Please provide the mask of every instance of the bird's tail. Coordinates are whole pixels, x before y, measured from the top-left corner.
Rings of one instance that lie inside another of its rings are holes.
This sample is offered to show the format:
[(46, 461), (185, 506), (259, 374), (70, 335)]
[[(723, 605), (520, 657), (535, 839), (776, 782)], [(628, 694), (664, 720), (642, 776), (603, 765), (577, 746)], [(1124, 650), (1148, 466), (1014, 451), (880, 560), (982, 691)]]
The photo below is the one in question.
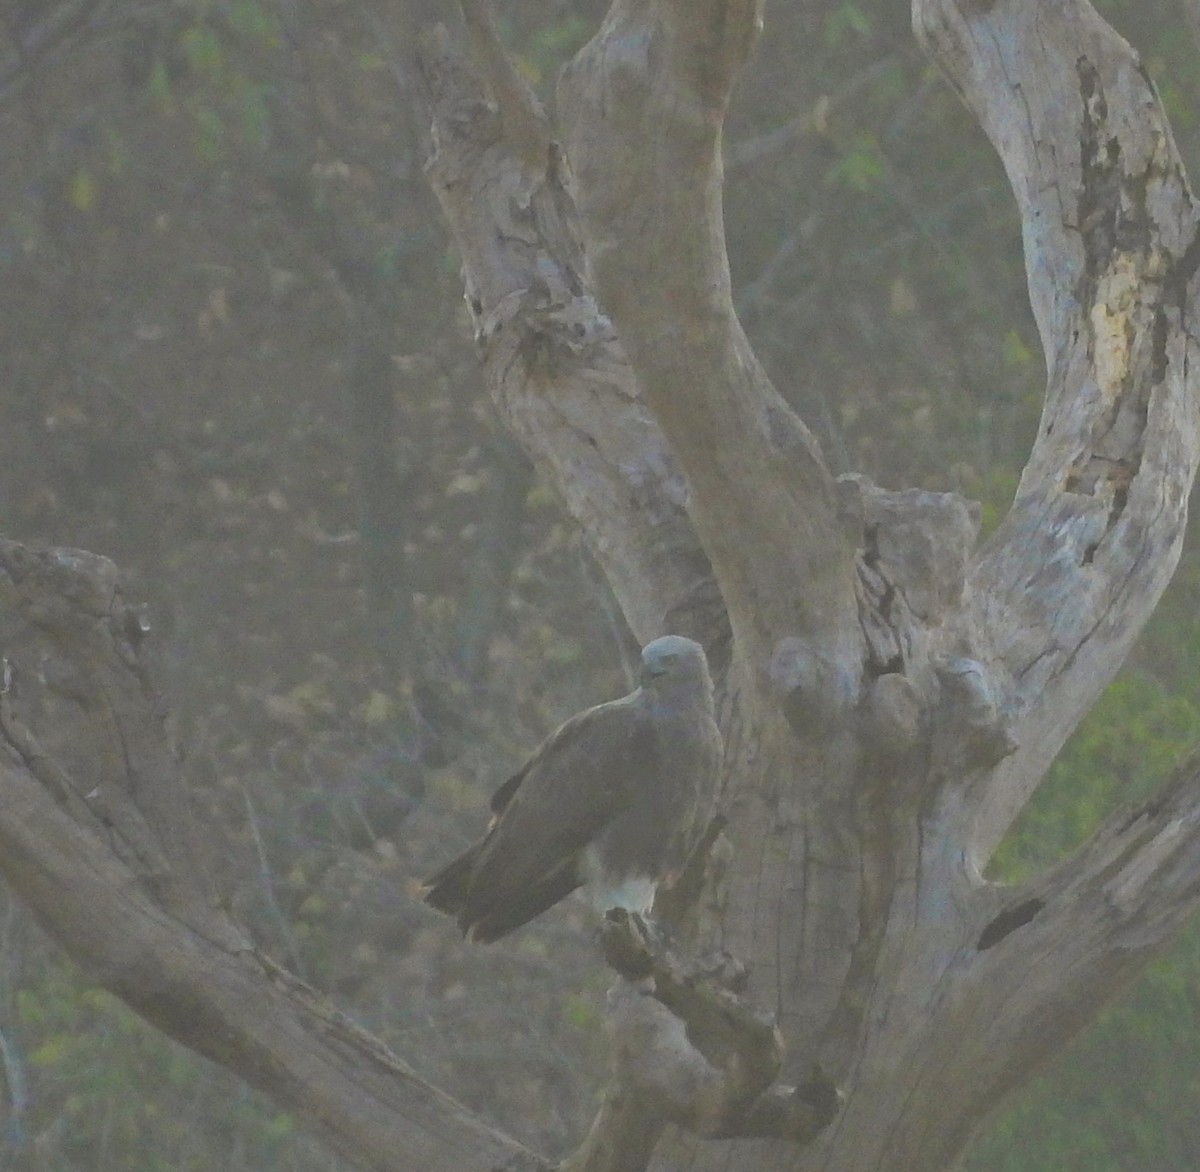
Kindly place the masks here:
[(469, 897), (475, 867), (482, 844), (477, 843), (422, 884), (421, 891), (424, 902), (437, 910), (455, 917), (461, 912)]

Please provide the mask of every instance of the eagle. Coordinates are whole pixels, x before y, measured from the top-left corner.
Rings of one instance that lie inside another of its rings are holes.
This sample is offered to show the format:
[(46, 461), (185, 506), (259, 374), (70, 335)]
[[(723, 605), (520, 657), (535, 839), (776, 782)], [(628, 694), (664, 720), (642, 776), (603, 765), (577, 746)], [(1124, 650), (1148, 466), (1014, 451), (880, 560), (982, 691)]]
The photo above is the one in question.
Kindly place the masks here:
[(487, 944), (520, 927), (583, 885), (597, 911), (620, 908), (648, 916), (659, 884), (676, 880), (712, 817), (723, 754), (722, 738), (714, 714), (713, 687), (704, 651), (697, 641), (669, 634), (646, 644), (641, 653), (641, 685), (628, 696), (590, 708), (568, 719), (540, 745), (523, 767), (499, 787), (491, 801), (492, 820), (484, 836), (422, 885), (424, 902), (453, 917), (468, 940)]

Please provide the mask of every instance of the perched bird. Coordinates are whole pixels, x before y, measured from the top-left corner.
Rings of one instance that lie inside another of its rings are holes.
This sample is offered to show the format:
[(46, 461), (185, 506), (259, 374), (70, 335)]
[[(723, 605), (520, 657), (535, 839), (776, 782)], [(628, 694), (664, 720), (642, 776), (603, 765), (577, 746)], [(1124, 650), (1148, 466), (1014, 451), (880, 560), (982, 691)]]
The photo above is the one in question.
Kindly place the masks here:
[(485, 836), (423, 885), (424, 900), (454, 918), (468, 939), (486, 944), (508, 934), (585, 884), (593, 906), (602, 911), (617, 907), (645, 915), (650, 911), (659, 883), (677, 878), (712, 815), (724, 746), (714, 716), (713, 688), (703, 648), (690, 639), (670, 634), (648, 643), (641, 653), (641, 684), (632, 694), (574, 715), (549, 736), (521, 769), (501, 786), (491, 800), (493, 818)]

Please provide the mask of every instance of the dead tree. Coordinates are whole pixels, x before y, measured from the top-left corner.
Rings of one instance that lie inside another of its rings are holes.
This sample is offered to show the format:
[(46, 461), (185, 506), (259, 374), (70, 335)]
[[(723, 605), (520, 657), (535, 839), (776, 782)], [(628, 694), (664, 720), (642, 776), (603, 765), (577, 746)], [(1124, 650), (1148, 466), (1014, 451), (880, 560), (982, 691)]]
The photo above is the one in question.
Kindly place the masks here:
[[(552, 123), (504, 56), (482, 0), (463, 0), (470, 55), (435, 30), (423, 46), (431, 128), (429, 174), (462, 256), (487, 387), (500, 413), (579, 522), (641, 641), (671, 630), (703, 641), (719, 679), (728, 776), (722, 802), (729, 845), (700, 898), (696, 944), (725, 948), (750, 965), (749, 1000), (775, 1015), (767, 1021), (736, 999), (722, 973), (655, 968), (656, 998), (626, 988), (611, 1007), (618, 1078), (590, 1136), (565, 1165), (573, 1170), (730, 1167), (729, 1143), (752, 1143), (756, 1169), (950, 1168), (985, 1115), (1071, 1037), (1183, 924), (1200, 900), (1200, 763), (1189, 761), (1148, 805), (1116, 815), (1068, 860), (1017, 890), (985, 881), (983, 867), (1071, 732), (1118, 668), (1175, 569), (1199, 449), (1197, 399), (1189, 384), (1200, 246), (1191, 195), (1156, 93), (1138, 57), (1083, 0), (914, 0), (914, 28), (999, 150), (1021, 211), (1031, 298), (1049, 368), (1043, 418), (1011, 511), (980, 548), (973, 506), (951, 494), (882, 491), (860, 476), (833, 480), (810, 433), (768, 382), (734, 316), (721, 219), (721, 127), (731, 88), (761, 29), (760, 0), (620, 0), (564, 73)], [(107, 562), (5, 547), (1, 583), (9, 600), (52, 637), (95, 744), (69, 767), (37, 744), (15, 702), (5, 707), (0, 870), (76, 958), (152, 1022), (265, 1089), (366, 1168), (470, 1169), (546, 1165), (471, 1117), (254, 950), (206, 899), (174, 798), (177, 777), (138, 665), (138, 618), (119, 601)], [(816, 1064), (841, 1088), (840, 1111), (825, 1084), (809, 1079)], [(677, 992), (704, 977), (704, 995)]]

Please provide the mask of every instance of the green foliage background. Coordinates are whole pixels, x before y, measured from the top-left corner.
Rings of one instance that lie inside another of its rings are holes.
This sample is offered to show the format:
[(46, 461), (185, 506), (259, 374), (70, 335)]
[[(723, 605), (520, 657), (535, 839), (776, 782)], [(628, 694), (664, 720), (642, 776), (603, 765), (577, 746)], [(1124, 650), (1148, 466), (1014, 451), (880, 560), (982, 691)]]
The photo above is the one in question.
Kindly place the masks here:
[[(463, 951), (418, 908), (408, 884), (478, 827), (489, 787), (546, 729), (583, 704), (624, 689), (619, 619), (553, 496), (499, 446), (479, 407), (476, 367), (459, 312), (457, 267), (423, 187), (417, 139), (406, 122), (405, 27), (364, 5), (218, 0), (115, 4), (94, 28), (85, 4), (0, 3), (0, 531), (112, 553), (154, 603), (199, 809), (218, 831), (226, 894), (257, 937), (454, 1094), (545, 1149), (562, 1149), (586, 1127), (596, 1090), (581, 1072), (601, 1067), (603, 978), (593, 971), (581, 922), (568, 907), (484, 961)], [(1019, 230), (1000, 165), (958, 101), (913, 45), (906, 6), (873, 0), (776, 3), (728, 124), (727, 228), (740, 315), (779, 387), (817, 432), (835, 471), (863, 470), (881, 483), (958, 490), (983, 501), (986, 530), (1004, 513), (1037, 421), (1044, 367), (1025, 299)], [(156, 1035), (61, 959), (17, 905), (0, 899), (0, 1168), (61, 1170), (328, 1169), (339, 1166), (260, 1097)], [(1200, 1076), (1200, 934), (1194, 930), (982, 1134), (966, 1165), (976, 1172), (1184, 1172), (1200, 1165), (1195, 1119)], [(1130, 663), (1074, 737), (994, 864), (999, 877), (1025, 877), (1075, 847), (1114, 806), (1144, 797), (1200, 735), (1200, 540), (1193, 534), (1176, 582)], [(394, 386), (402, 500), (395, 612), (375, 615), (361, 551), (377, 538), (361, 505), (370, 488), (344, 393), (364, 345), (376, 340)], [(1097, 6), (1142, 49), (1194, 172), (1200, 164), (1200, 56), (1173, 1), (1110, 0)], [(531, 81), (549, 100), (556, 68), (594, 29), (604, 3), (512, 0), (501, 7), (505, 37)], [(430, 677), (467, 732), (416, 789), (417, 732), (404, 716)], [(415, 613), (421, 648), (399, 665), (380, 661), (380, 622), (397, 626)], [(27, 30), (48, 29), (62, 47), (29, 65), (15, 45)], [(500, 530), (512, 559), (498, 568), (487, 541)]]

